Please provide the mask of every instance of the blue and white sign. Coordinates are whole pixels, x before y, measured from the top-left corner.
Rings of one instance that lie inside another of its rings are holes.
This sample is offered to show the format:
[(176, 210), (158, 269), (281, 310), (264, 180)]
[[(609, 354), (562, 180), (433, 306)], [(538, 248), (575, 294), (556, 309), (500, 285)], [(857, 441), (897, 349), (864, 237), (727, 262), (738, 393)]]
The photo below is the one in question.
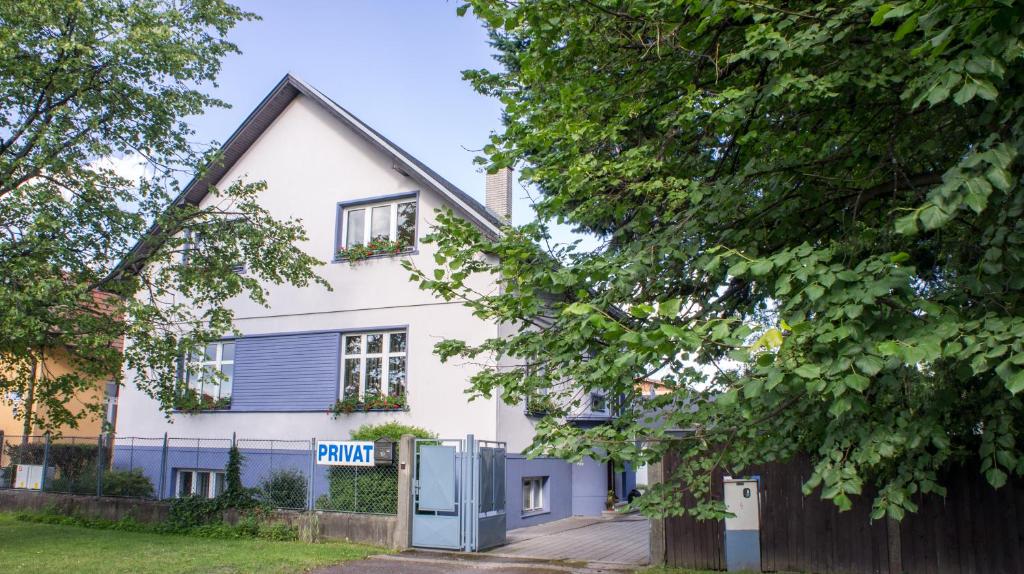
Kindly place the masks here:
[(316, 449), (316, 461), (317, 465), (341, 466), (357, 466), (372, 467), (375, 463), (374, 443), (370, 441), (318, 441)]

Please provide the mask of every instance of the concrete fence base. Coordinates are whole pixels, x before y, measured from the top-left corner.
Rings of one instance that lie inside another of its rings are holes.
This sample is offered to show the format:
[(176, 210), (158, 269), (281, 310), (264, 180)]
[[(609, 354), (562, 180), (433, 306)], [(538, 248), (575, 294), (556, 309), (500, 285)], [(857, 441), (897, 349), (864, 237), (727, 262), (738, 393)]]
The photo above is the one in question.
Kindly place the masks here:
[[(0, 490), (0, 511), (36, 511), (54, 510), (61, 514), (72, 515), (110, 520), (118, 520), (129, 517), (141, 523), (160, 523), (169, 517), (169, 504), (165, 502), (135, 499), (74, 495), (22, 490)], [(399, 520), (396, 516), (326, 512), (316, 512), (320, 537), (325, 540), (347, 541), (400, 549), (405, 538), (396, 532)], [(306, 512), (279, 510), (271, 513), (270, 521), (298, 526)], [(227, 522), (232, 523), (238, 520), (237, 513), (229, 512), (224, 514)]]

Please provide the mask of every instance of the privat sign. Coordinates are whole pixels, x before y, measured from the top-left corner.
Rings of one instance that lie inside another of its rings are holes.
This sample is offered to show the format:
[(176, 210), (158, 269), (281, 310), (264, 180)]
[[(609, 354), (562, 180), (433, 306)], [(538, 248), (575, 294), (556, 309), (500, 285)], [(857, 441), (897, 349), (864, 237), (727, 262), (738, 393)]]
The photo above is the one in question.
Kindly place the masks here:
[(374, 466), (375, 462), (374, 442), (369, 441), (318, 441), (316, 451), (316, 463), (320, 465), (343, 466)]

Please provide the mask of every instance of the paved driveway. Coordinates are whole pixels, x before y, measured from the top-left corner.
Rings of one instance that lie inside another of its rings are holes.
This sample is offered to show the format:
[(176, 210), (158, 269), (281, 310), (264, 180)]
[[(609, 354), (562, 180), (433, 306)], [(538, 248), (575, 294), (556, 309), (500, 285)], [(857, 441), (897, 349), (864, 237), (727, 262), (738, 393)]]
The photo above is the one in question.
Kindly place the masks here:
[[(463, 554), (414, 550), (391, 555), (372, 556), (365, 560), (349, 562), (317, 570), (311, 574), (624, 574), (622, 567), (610, 569), (605, 567), (573, 562), (540, 560), (521, 558), (509, 558), (490, 555), (486, 553), (474, 554)], [(629, 567), (625, 572), (632, 572), (633, 568)]]
[(512, 530), (507, 533), (508, 544), (485, 553), (497, 556), (576, 561), (605, 566), (623, 565), (638, 566), (650, 563), (650, 520), (636, 514), (607, 517), (572, 517), (535, 526)]
[(591, 574), (632, 572), (649, 562), (650, 522), (638, 514), (608, 517), (574, 517), (510, 531), (507, 536), (508, 544), (486, 552), (470, 554), (423, 550), (413, 550), (397, 554), (376, 556), (360, 561), (346, 563), (314, 571), (318, 574), (562, 574), (570, 573)]

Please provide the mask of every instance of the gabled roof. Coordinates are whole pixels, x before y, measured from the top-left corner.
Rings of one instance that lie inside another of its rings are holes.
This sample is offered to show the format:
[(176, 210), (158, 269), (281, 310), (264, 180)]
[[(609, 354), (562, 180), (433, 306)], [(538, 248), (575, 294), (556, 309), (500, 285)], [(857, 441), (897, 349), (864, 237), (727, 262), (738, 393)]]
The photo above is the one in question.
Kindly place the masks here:
[[(330, 114), (392, 159), (394, 167), (423, 186), (440, 194), (450, 202), (458, 213), (481, 228), (484, 233), (492, 237), (497, 236), (505, 222), (499, 216), (362, 121), (318, 90), (291, 74), (286, 74), (282, 79), (249, 115), (221, 147), (218, 160), (190, 182), (172, 204), (198, 204), (225, 175), (297, 96), (304, 95), (321, 106)], [(114, 273), (122, 271), (126, 261), (139, 260), (139, 252), (147, 249), (144, 239), (139, 241)]]

